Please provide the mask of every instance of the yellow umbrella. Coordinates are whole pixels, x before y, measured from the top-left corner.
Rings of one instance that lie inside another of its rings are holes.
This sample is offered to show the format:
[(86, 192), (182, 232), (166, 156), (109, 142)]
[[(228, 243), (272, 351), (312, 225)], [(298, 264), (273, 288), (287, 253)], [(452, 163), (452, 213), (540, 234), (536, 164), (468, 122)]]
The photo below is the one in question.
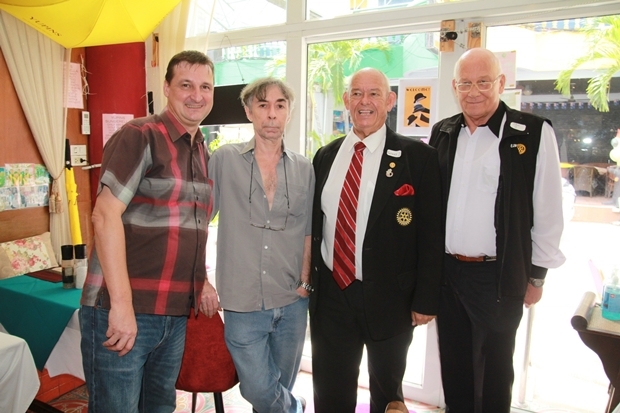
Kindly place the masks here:
[(72, 48), (144, 41), (168, 14), (181, 0), (0, 0), (0, 8), (49, 37), (66, 48)]
[(79, 214), (77, 202), (77, 186), (75, 181), (74, 172), (71, 165), (70, 148), (70, 143), (68, 139), (66, 139), (65, 154), (65, 181), (67, 196), (67, 201), (69, 217), (69, 221), (72, 241), (73, 245), (82, 244), (81, 227), (79, 219)]

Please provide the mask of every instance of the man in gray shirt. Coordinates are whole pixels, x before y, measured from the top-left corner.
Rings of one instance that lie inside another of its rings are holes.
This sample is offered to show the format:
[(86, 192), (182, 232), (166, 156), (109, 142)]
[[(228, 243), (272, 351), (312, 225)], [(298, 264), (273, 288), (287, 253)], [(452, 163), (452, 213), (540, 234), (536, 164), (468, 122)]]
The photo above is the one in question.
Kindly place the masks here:
[(284, 130), (293, 108), (294, 96), (290, 87), (278, 79), (264, 78), (255, 81), (244, 88), (240, 96), (248, 118), (253, 124), (255, 135), (249, 142), (225, 145), (214, 151), (208, 166), (210, 178), (214, 180), (213, 195), (214, 202), (213, 215), (219, 211), (216, 276), (216, 286), (224, 313), (226, 342), (238, 373), (241, 394), (258, 413), (302, 412), (306, 402), (291, 393), (299, 368), (303, 347), (307, 320), (308, 296), (312, 290), (310, 283), (310, 252), (312, 201), (315, 180), (312, 166), (308, 159), (285, 148), (283, 140)]

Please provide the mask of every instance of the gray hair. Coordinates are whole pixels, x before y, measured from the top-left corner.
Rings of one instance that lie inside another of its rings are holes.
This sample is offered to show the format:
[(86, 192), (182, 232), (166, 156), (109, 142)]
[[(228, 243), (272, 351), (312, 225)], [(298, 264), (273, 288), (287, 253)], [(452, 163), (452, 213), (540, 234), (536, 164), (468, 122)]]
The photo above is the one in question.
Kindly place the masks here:
[(294, 93), (291, 87), (283, 81), (279, 79), (271, 77), (267, 77), (263, 78), (260, 78), (254, 81), (243, 88), (240, 94), (240, 99), (244, 107), (250, 109), (252, 101), (255, 96), (257, 100), (264, 100), (267, 94), (267, 90), (272, 86), (277, 86), (280, 90), (289, 105), (289, 114), (293, 110), (295, 99)]

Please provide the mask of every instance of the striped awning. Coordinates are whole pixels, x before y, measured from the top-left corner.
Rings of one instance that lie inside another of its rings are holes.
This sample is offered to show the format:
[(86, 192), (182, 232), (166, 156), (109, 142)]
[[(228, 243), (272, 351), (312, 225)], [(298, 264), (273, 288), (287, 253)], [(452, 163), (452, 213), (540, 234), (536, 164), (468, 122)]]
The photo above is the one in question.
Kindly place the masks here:
[(578, 30), (585, 27), (594, 20), (591, 18), (579, 18), (577, 19), (568, 19), (552, 21), (547, 21), (527, 24), (526, 26), (531, 28), (535, 31), (539, 32), (552, 31), (569, 31)]
[[(595, 109), (590, 102), (565, 102), (522, 102), (521, 107), (524, 110), (572, 110)], [(616, 107), (620, 106), (620, 100), (612, 100), (608, 102), (610, 107)]]

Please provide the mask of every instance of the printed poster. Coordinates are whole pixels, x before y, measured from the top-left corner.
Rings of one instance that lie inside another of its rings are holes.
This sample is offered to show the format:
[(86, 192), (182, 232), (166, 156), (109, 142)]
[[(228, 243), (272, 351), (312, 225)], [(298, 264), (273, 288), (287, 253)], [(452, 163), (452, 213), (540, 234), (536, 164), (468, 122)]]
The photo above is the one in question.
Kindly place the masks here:
[(504, 52), (497, 52), (493, 53), (497, 56), (501, 67), (506, 79), (505, 84), (505, 89), (512, 89), (516, 88), (516, 51), (506, 51)]
[(103, 141), (103, 147), (111, 136), (127, 122), (133, 119), (133, 114), (102, 114)]
[(432, 126), (436, 121), (437, 82), (436, 79), (401, 79), (399, 82), (397, 111), (397, 132), (409, 136), (415, 136), (426, 137), (430, 134)]
[(49, 205), (49, 185), (35, 185), (33, 186), (19, 187), (20, 203), (21, 208), (46, 206)]

